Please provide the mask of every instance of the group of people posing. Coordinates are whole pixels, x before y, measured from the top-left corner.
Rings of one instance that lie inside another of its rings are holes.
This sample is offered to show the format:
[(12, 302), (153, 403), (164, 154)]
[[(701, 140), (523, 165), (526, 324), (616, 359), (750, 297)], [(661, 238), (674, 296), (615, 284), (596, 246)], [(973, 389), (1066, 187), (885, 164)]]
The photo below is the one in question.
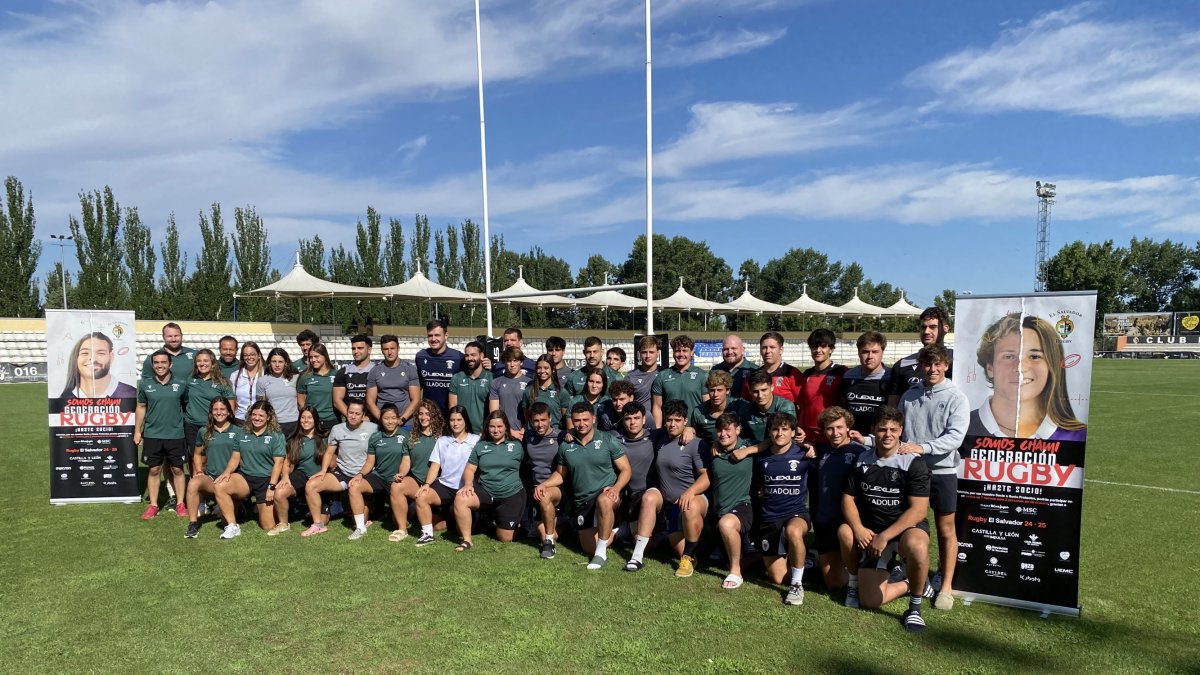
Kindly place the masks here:
[[(874, 608), (907, 595), (902, 624), (910, 631), (924, 630), (923, 603), (950, 610), (957, 544), (954, 529), (958, 452), (971, 418), (966, 398), (950, 380), (951, 355), (942, 344), (949, 320), (932, 307), (921, 314), (921, 351), (885, 367), (886, 336), (870, 330), (857, 338), (858, 366), (833, 364), (834, 333), (818, 328), (806, 340), (814, 363), (804, 371), (783, 361), (783, 335), (768, 331), (759, 339), (760, 364), (748, 360), (738, 335), (724, 339), (721, 362), (707, 372), (693, 365), (694, 340), (683, 334), (669, 340), (670, 367), (660, 364), (660, 342), (652, 335), (636, 340), (635, 366), (622, 374), (626, 353), (591, 336), (584, 343), (585, 366), (573, 370), (564, 364), (565, 339), (550, 336), (536, 360), (525, 355), (522, 331), (508, 328), (495, 364), (480, 341), (469, 341), (461, 352), (447, 345), (447, 324), (437, 319), (426, 325), (428, 345), (411, 361), (400, 358), (397, 336), (381, 336), (382, 361), (373, 360), (373, 338), (358, 334), (351, 339), (353, 360), (336, 368), (316, 334), (306, 330), (296, 336), (301, 358), (226, 336), (218, 352), (186, 348), (176, 323), (163, 327), (164, 346), (147, 357), (139, 387), (135, 437), (149, 470), (147, 519), (158, 516), (161, 478), (181, 497), (174, 510), (188, 519), (187, 538), (197, 537), (210, 498), (223, 525), (221, 539), (239, 537), (238, 505), (253, 502), (259, 524), (272, 537), (290, 531), (292, 520), (312, 519), (300, 536), (321, 536), (346, 496), (356, 541), (369, 533), (371, 511), (390, 504), (391, 542), (405, 540), (415, 519), (418, 547), (434, 543), (436, 529), (455, 528), (459, 553), (474, 548), (474, 533), (490, 523), (498, 540), (509, 543), (522, 530), (539, 538), (541, 558), (554, 559), (562, 531), (575, 530), (590, 571), (607, 566), (610, 548), (623, 526), (632, 537), (632, 552), (622, 568), (637, 573), (651, 549), (663, 544), (677, 560), (675, 576), (692, 576), (702, 544), (728, 565), (721, 587), (732, 590), (743, 584), (743, 562), (760, 558), (770, 582), (783, 585), (786, 605), (803, 604), (806, 561), (810, 556), (829, 591), (845, 590), (845, 605)], [(930, 575), (928, 510), (933, 506), (940, 570)]]

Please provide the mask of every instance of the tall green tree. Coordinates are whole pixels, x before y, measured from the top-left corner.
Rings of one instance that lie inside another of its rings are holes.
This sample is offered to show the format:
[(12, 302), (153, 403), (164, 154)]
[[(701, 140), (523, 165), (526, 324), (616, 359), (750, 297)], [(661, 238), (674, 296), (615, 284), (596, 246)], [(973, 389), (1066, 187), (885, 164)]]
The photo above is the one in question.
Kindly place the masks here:
[(130, 306), (138, 317), (161, 319), (163, 314), (155, 278), (157, 263), (157, 257), (153, 243), (150, 228), (141, 222), (137, 207), (125, 209), (123, 241), (130, 297)]
[(27, 196), (21, 183), (14, 175), (5, 179), (6, 200), (5, 209), (0, 209), (0, 259), (7, 261), (0, 268), (0, 315), (14, 317), (35, 317), (40, 309), (39, 283), (35, 276), (43, 245), (35, 236), (36, 223), (31, 193)]
[[(314, 234), (311, 239), (300, 239), (298, 242), (299, 260), (306, 272), (319, 279), (328, 279), (328, 274), (326, 269), (325, 254), (325, 245), (319, 235)], [(293, 303), (296, 320), (312, 324), (328, 323), (332, 321), (331, 301), (318, 299), (308, 300), (297, 299)]]
[(1064, 246), (1047, 261), (1046, 280), (1047, 290), (1053, 291), (1072, 290), (1097, 290), (1097, 335), (1101, 332), (1103, 314), (1125, 311), (1127, 306), (1124, 300), (1128, 252), (1121, 247), (1116, 247), (1111, 239), (1101, 243), (1087, 243), (1076, 241)]
[(63, 302), (63, 278), (66, 277), (66, 288), (68, 303), (75, 295), (76, 289), (70, 272), (65, 272), (61, 263), (56, 261), (52, 269), (48, 274), (45, 281), (45, 302), (44, 309), (62, 309), (70, 305)]
[[(368, 205), (366, 225), (360, 219), (356, 224), (355, 264), (358, 276), (357, 285), (367, 287), (380, 287), (385, 285), (386, 267), (382, 229), (382, 219), (378, 211)], [(387, 322), (386, 316), (389, 308), (386, 301), (378, 300), (363, 300), (356, 305), (360, 315), (375, 322)]]
[(952, 289), (944, 289), (934, 300), (934, 305), (942, 310), (949, 316), (953, 317), (955, 314), (956, 291)]
[[(687, 291), (695, 296), (715, 302), (728, 302), (734, 290), (733, 271), (724, 259), (715, 255), (706, 242), (697, 242), (681, 236), (669, 238), (656, 234), (654, 238), (654, 270), (653, 289), (655, 298), (663, 298), (675, 293), (682, 277)], [(645, 235), (639, 235), (634, 241), (630, 254), (621, 266), (621, 282), (645, 281), (646, 242)], [(663, 325), (675, 325), (677, 330), (700, 329), (705, 326), (705, 316), (700, 313), (692, 313), (685, 317), (672, 317)], [(643, 291), (629, 291), (636, 297), (646, 297)], [(710, 320), (708, 328), (717, 329)]]
[(410, 254), (409, 259), (409, 273), (414, 274), (418, 269), (431, 279), (436, 275), (430, 268), (430, 248), (432, 235), (427, 215), (417, 214), (415, 218), (413, 235), (409, 247)]
[[(272, 268), (268, 235), (263, 220), (252, 206), (235, 208), (234, 230), (231, 235), (232, 249), (234, 257), (234, 286), (240, 293), (265, 286), (280, 277), (278, 271)], [(238, 298), (239, 319), (254, 321), (270, 320), (277, 312), (275, 301), (267, 298)]]
[(174, 213), (168, 216), (165, 238), (160, 248), (162, 263), (162, 275), (159, 280), (158, 295), (163, 314), (179, 318), (193, 318), (190, 308), (187, 270), (188, 266), (187, 255), (180, 250), (179, 233)]
[(124, 264), (125, 256), (121, 238), (122, 220), (120, 206), (109, 186), (101, 190), (80, 193), (81, 218), (70, 217), (69, 226), (76, 243), (76, 254), (79, 267), (76, 290), (71, 300), (71, 306), (88, 309), (121, 309), (127, 307), (127, 271)]
[(484, 259), (482, 243), (482, 228), (468, 218), (461, 225), (461, 239), (463, 251), (461, 268), (462, 288), (472, 292), (484, 292)]
[[(1195, 255), (1194, 250), (1186, 245), (1168, 240), (1159, 242), (1146, 238), (1132, 238), (1129, 245), (1126, 274), (1127, 303), (1131, 311), (1160, 311), (1174, 309), (1174, 300), (1195, 286), (1197, 280), (1200, 276), (1194, 263)], [(1179, 307), (1184, 312), (1193, 308)]]
[[(194, 317), (198, 319), (213, 320), (231, 317), (233, 266), (229, 239), (226, 233), (219, 203), (212, 203), (209, 214), (199, 213), (199, 227), (201, 235), (201, 250), (195, 256), (194, 269), (189, 282)], [(169, 312), (180, 308), (168, 308)]]

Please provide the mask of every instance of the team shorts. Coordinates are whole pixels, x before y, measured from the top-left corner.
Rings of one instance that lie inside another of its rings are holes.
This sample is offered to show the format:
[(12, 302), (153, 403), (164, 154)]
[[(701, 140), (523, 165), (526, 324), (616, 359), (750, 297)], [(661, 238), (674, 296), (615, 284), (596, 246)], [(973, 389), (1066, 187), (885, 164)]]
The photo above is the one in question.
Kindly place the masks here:
[(843, 521), (839, 519), (826, 523), (816, 523), (814, 533), (814, 542), (817, 553), (821, 555), (840, 552), (840, 541), (838, 535), (838, 531)]
[(293, 421), (289, 422), (280, 422), (279, 425), (282, 433), (284, 434), (285, 438), (290, 436), (295, 429), (298, 423), (297, 421)]
[(175, 467), (183, 467), (187, 462), (189, 454), (185, 448), (184, 439), (165, 439), (143, 438), (143, 453), (142, 462), (149, 467), (157, 467), (166, 463)]
[[(891, 565), (892, 561), (898, 556), (898, 544), (900, 539), (907, 530), (903, 531), (890, 541), (880, 557), (876, 558), (871, 558), (868, 551), (864, 550), (860, 552), (859, 559), (859, 569), (877, 569), (887, 571)], [(929, 527), (927, 522), (923, 521), (911, 529), (918, 529), (929, 535)]]
[(338, 424), (339, 420), (335, 417), (334, 418), (324, 419), (320, 419), (318, 426), (322, 434), (328, 434), (334, 426)]
[(777, 520), (759, 523), (755, 533), (754, 542), (761, 555), (768, 556), (786, 556), (788, 545), (786, 534), (786, 526), (794, 518), (803, 519), (811, 530), (811, 520), (807, 512), (799, 512)]
[(252, 494), (258, 504), (263, 504), (266, 500), (266, 494), (270, 481), (270, 477), (261, 477), (253, 476), (243, 473), (239, 471), (249, 487)]
[(930, 485), (930, 506), (935, 514), (955, 513), (957, 509), (957, 474), (932, 474)]
[(298, 497), (304, 495), (306, 485), (309, 479), (309, 476), (299, 469), (293, 469), (288, 476), (290, 482)]
[(436, 480), (430, 487), (441, 500), (441, 509), (443, 513), (449, 513), (452, 504), (457, 494), (457, 489), (451, 488), (442, 483), (440, 480)]
[(197, 425), (184, 421), (184, 446), (189, 460), (194, 453), (195, 447), (195, 442), (200, 430), (203, 428), (203, 425)]
[[(735, 507), (725, 515), (733, 515), (739, 520), (743, 539), (746, 539), (750, 533), (754, 522), (754, 510), (752, 504), (748, 502), (740, 504)], [(724, 517), (720, 516), (718, 520)]]
[(643, 498), (646, 492), (645, 490), (637, 493), (627, 493), (623, 495), (616, 519), (617, 522), (626, 522), (632, 524), (632, 529), (637, 530), (636, 524), (639, 520), (641, 511)]
[[(682, 530), (682, 508), (678, 505), (673, 503), (669, 503), (664, 506), (662, 514), (664, 521), (665, 519), (664, 533), (669, 535)], [(695, 498), (703, 500), (706, 507), (709, 505), (707, 494), (700, 494)]]
[(482, 484), (477, 483), (474, 487), (480, 506), (480, 512), (490, 512), (498, 529), (515, 530), (522, 520), (522, 516), (526, 503), (526, 497), (524, 489), (504, 498), (494, 498)]
[(348, 474), (336, 468), (330, 472), (341, 485), (344, 490), (348, 488), (348, 484), (351, 479), (353, 479), (356, 474)]
[(374, 494), (388, 494), (390, 490), (391, 481), (385, 480), (374, 472), (372, 472), (364, 476), (364, 480), (370, 485)]

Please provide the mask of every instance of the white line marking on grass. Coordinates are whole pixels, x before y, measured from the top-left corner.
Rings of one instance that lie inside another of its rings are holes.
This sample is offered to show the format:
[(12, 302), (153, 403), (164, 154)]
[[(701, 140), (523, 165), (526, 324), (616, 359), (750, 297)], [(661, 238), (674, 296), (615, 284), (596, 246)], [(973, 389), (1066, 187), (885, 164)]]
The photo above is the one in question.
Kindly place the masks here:
[(1200, 491), (1153, 486), (1100, 480), (1092, 479), (1085, 479), (1085, 482), (1103, 484), (1108, 485), (1148, 489), (1187, 494), (1200, 495)]
[(1154, 391), (1146, 392), (1118, 391), (1111, 390), (1093, 390), (1093, 392), (1098, 393), (1112, 394), (1133, 395), (1146, 396), (1144, 395), (1155, 396), (1166, 396), (1183, 397), (1200, 398), (1200, 394), (1184, 394), (1174, 393), (1152, 392)]

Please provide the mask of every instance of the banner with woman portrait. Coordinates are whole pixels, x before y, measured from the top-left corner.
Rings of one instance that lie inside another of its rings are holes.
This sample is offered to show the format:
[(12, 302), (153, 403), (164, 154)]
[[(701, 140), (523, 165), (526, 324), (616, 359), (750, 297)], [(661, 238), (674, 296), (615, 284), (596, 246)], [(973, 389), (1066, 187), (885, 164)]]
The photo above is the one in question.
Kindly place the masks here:
[(134, 313), (125, 311), (46, 310), (46, 318), (50, 453), (50, 500), (53, 504), (116, 501), (123, 502), (140, 501), (137, 476), (138, 463), (134, 438), (138, 373)]
[(1090, 291), (1003, 296), (958, 296), (955, 309), (955, 383), (968, 397), (972, 411), (959, 467), (957, 524), (958, 548), (954, 587), (960, 597), (1054, 613), (1079, 615), (1079, 546), (1086, 438), (1089, 413), (1096, 293)]

